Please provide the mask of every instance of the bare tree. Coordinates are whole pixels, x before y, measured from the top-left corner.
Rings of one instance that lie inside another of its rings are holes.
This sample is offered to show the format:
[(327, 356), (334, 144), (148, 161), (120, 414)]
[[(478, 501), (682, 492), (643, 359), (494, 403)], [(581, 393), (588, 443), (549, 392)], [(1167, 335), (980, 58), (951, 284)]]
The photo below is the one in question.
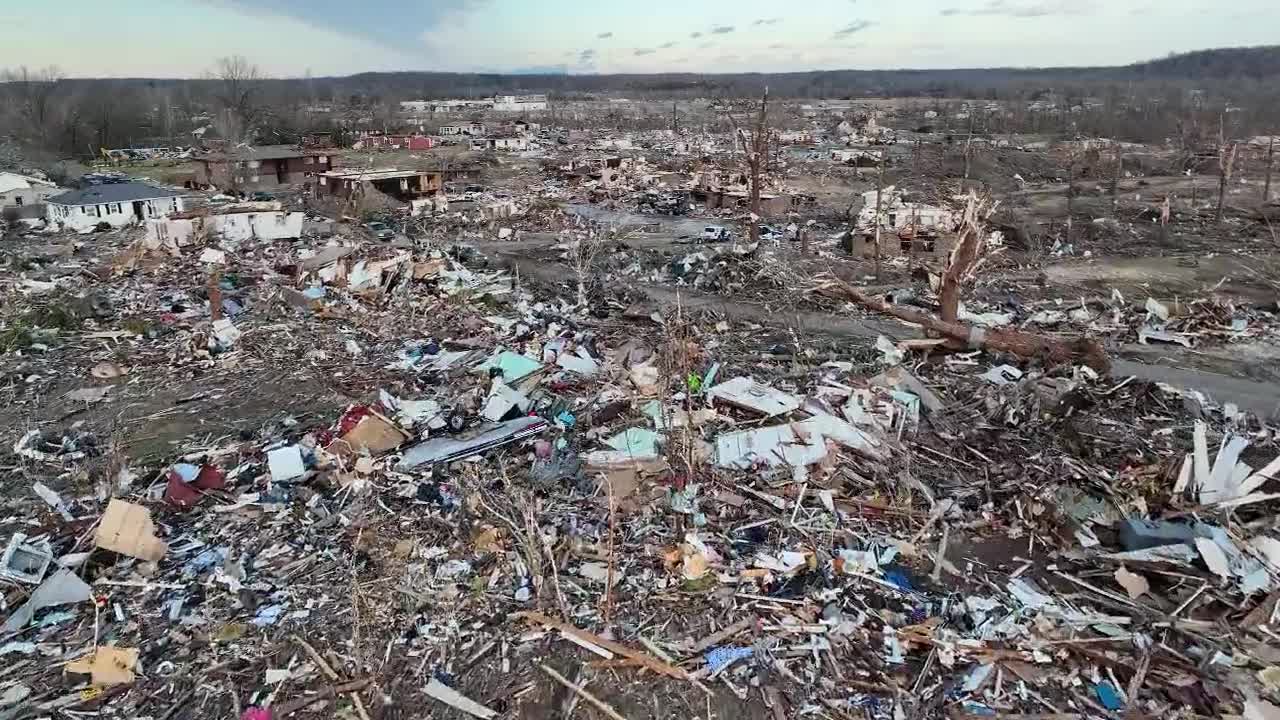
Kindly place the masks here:
[(247, 140), (261, 114), (261, 106), (258, 98), (263, 78), (260, 69), (242, 56), (237, 55), (219, 58), (213, 75), (218, 82), (215, 92), (215, 98), (220, 107), (219, 130), (225, 138), (234, 142), (241, 142)]
[(749, 206), (751, 215), (749, 230), (749, 235), (751, 243), (758, 243), (760, 238), (759, 225), (761, 214), (761, 188), (763, 181), (763, 171), (768, 159), (769, 147), (768, 104), (769, 91), (766, 85), (761, 98), (758, 114), (750, 131), (741, 126), (735, 113), (736, 108), (731, 105), (721, 109), (731, 124), (738, 148), (743, 153), (743, 162), (748, 180)]
[(572, 245), (567, 250), (567, 260), (573, 271), (577, 282), (577, 303), (580, 308), (585, 308), (587, 304), (586, 290), (587, 282), (594, 272), (597, 259), (602, 251), (610, 244), (611, 236), (594, 228), (587, 228), (585, 232), (577, 232)]
[(0, 72), (0, 82), (8, 86), (13, 103), (12, 108), (16, 112), (18, 119), (26, 126), (21, 129), (31, 137), (37, 138), (42, 146), (47, 142), (53, 113), (53, 101), (58, 83), (62, 78), (62, 73), (55, 65), (33, 70), (23, 66), (13, 70)]

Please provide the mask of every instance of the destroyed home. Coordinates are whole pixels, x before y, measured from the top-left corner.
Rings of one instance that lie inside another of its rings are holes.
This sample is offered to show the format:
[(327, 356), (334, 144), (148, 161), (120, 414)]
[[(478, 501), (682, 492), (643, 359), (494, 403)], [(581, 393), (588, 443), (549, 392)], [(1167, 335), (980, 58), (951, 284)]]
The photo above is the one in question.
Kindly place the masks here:
[(62, 192), (55, 183), (42, 179), (11, 172), (0, 172), (0, 218), (8, 219), (44, 217), (46, 213), (45, 202), (48, 198)]
[(143, 222), (148, 219), (166, 216), (184, 209), (183, 193), (139, 182), (120, 182), (94, 185), (46, 198), (46, 219), (51, 224), (78, 231), (92, 229), (103, 224), (116, 228)]
[(435, 195), (444, 190), (444, 173), (436, 171), (399, 170), (390, 168), (383, 169), (331, 171), (320, 175), (318, 179), (321, 194), (344, 198), (360, 195), (367, 192), (375, 192), (405, 202)]
[(451, 113), (471, 111), (489, 111), (509, 113), (518, 112), (538, 112), (547, 110), (548, 103), (546, 94), (533, 94), (529, 95), (499, 95), (481, 100), (463, 100), (459, 99), (441, 100), (419, 100), (399, 101), (400, 112), (413, 114), (420, 113)]
[[(953, 246), (959, 218), (953, 211), (937, 206), (905, 200), (906, 194), (893, 185), (879, 191), (872, 190), (862, 194), (863, 208), (857, 218), (858, 239), (854, 241), (852, 251), (865, 257), (876, 254), (875, 238), (880, 237), (880, 253), (891, 254), (920, 255), (942, 257), (949, 255)], [(878, 193), (879, 195), (879, 222), (876, 216)]]
[(526, 137), (518, 135), (510, 136), (495, 136), (472, 140), (471, 145), (473, 150), (481, 151), (490, 150), (511, 152), (528, 150), (531, 145), (530, 140)]
[(146, 243), (151, 247), (185, 248), (198, 242), (223, 241), (234, 243), (249, 241), (268, 241), (301, 238), (304, 212), (285, 212), (279, 202), (256, 202), (195, 209), (172, 213), (166, 217), (147, 219), (146, 224)]
[[(742, 209), (748, 207), (751, 193), (747, 176), (741, 173), (718, 171), (701, 171), (694, 174), (688, 193), (690, 203), (703, 206), (708, 212), (723, 209)], [(792, 206), (793, 198), (789, 195), (771, 191), (761, 191), (760, 196), (760, 208), (764, 216), (775, 216), (785, 214)]]
[(434, 138), (419, 134), (387, 134), (375, 132), (367, 132), (362, 134), (358, 140), (353, 143), (352, 148), (358, 150), (398, 150), (421, 151), (430, 150), (435, 144)]
[(479, 136), (484, 135), (486, 131), (486, 127), (483, 123), (476, 122), (460, 125), (449, 125), (438, 127), (438, 134), (445, 137), (458, 136)]
[(305, 148), (289, 145), (269, 145), (253, 147), (240, 146), (226, 151), (211, 152), (196, 158), (195, 183), (202, 187), (214, 187), (225, 190), (248, 191), (303, 184), (310, 181), (314, 176), (331, 170), (336, 164), (330, 150)]

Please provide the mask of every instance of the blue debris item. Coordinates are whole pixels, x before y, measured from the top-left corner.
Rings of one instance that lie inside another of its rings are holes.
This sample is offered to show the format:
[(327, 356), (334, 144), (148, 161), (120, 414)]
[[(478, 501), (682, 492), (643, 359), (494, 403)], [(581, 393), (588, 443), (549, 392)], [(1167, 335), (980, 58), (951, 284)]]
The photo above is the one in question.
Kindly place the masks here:
[(255, 617), (250, 623), (257, 627), (264, 627), (274, 625), (279, 619), (285, 609), (285, 605), (279, 604), (264, 607), (260, 609)]
[(752, 647), (730, 646), (724, 646), (709, 650), (705, 655), (705, 660), (712, 673), (718, 673), (735, 662), (752, 656), (754, 652)]
[(222, 564), (229, 556), (229, 548), (211, 548), (203, 551), (185, 564), (185, 571), (197, 574), (203, 572), (216, 565)]
[(567, 411), (562, 411), (555, 419), (557, 423), (563, 426), (566, 430), (571, 429), (576, 425), (576, 417)]
[(1107, 710), (1116, 711), (1123, 709), (1124, 703), (1116, 689), (1109, 683), (1104, 682), (1096, 685), (1095, 690), (1098, 700)]
[(884, 580), (905, 591), (914, 592), (914, 588), (909, 578), (904, 572), (895, 569), (884, 572)]
[(975, 715), (991, 717), (998, 716), (995, 710), (984, 704), (972, 701), (964, 701), (962, 704), (965, 712), (971, 715)]
[(190, 483), (196, 480), (201, 468), (195, 465), (183, 463), (179, 463), (172, 467), (173, 471), (180, 477), (183, 482)]
[(495, 368), (501, 371), (502, 378), (509, 384), (514, 383), (527, 376), (541, 369), (542, 365), (538, 362), (526, 356), (509, 351), (503, 351), (496, 353), (479, 365), (475, 369), (481, 372), (487, 372)]

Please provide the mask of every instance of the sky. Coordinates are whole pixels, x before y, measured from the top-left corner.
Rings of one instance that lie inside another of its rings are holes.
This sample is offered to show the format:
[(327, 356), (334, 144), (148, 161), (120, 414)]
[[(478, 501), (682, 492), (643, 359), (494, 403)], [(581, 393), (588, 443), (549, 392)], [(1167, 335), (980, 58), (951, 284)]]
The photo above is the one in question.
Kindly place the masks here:
[(943, 0), (807, 0), (798, 6), (776, 0), (253, 0), (67, 0), (54, 3), (14, 2), (0, 24), (0, 68), (56, 66), (70, 77), (199, 77), (208, 74), (220, 56), (243, 55), (273, 77), (344, 75), (367, 71), (550, 72), (588, 73), (709, 72), (776, 72), (841, 69), (1012, 67), (1125, 64), (1189, 50), (1280, 43), (1280, 13), (1270, 0)]

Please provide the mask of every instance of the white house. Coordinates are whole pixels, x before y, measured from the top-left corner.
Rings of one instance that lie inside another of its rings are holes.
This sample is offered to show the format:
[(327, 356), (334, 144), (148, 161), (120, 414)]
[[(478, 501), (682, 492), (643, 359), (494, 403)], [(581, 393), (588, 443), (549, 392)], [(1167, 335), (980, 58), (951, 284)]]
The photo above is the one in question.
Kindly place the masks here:
[(472, 149), (481, 151), (489, 149), (501, 151), (524, 151), (529, 149), (530, 143), (528, 138), (520, 136), (513, 136), (509, 137), (489, 138), (472, 140)]
[[(906, 202), (902, 194), (894, 185), (882, 188), (880, 206), (881, 215), (880, 222), (882, 230), (894, 232), (913, 227), (923, 231), (934, 232), (950, 232), (956, 225), (956, 215), (951, 211), (941, 207), (915, 202)], [(873, 232), (876, 222), (876, 190), (863, 192), (863, 207), (858, 216), (858, 226), (868, 232)]]
[(48, 198), (61, 192), (54, 183), (14, 173), (0, 172), (0, 215), (7, 217), (39, 217), (42, 213), (39, 207)]
[(102, 222), (116, 228), (153, 218), (164, 217), (183, 210), (183, 199), (178, 192), (138, 182), (127, 182), (95, 185), (47, 198), (46, 218), (52, 224), (79, 231), (94, 228)]

